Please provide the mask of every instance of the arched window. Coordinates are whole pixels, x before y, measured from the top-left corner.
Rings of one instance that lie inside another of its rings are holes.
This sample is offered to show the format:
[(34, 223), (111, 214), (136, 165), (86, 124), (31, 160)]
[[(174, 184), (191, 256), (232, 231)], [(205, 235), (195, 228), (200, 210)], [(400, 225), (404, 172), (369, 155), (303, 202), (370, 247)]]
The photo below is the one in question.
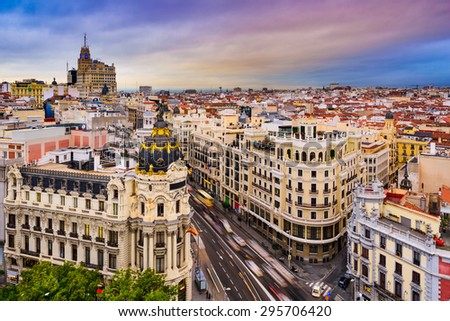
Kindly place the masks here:
[(305, 162), (307, 161), (307, 156), (306, 152), (302, 152), (302, 161)]
[(315, 161), (315, 154), (316, 153), (312, 152), (310, 154), (310, 161)]
[(321, 152), (319, 152), (318, 156), (318, 160), (321, 161), (325, 160), (323, 158), (323, 153)]
[(288, 159), (291, 159), (291, 149), (287, 149), (287, 155)]
[(298, 149), (295, 153), (295, 160), (298, 161), (299, 161), (300, 157), (300, 156)]

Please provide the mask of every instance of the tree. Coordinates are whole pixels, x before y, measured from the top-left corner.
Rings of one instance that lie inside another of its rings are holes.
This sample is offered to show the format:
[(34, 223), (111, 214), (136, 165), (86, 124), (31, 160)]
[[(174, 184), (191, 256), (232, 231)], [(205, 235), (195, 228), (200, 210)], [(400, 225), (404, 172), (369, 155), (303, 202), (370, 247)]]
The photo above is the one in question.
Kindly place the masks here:
[(17, 286), (17, 300), (26, 301), (42, 301), (46, 300), (57, 301), (91, 301), (96, 299), (96, 290), (102, 279), (101, 274), (97, 271), (90, 270), (85, 268), (68, 263), (61, 265), (53, 265), (49, 262), (42, 262), (35, 265), (30, 269), (22, 271), (19, 283)]
[(144, 271), (136, 270), (128, 268), (128, 269), (121, 270), (114, 275), (111, 281), (99, 296), (98, 295), (99, 300), (112, 301), (168, 301), (173, 299), (177, 294), (177, 286), (171, 285), (166, 285), (164, 276), (155, 273), (154, 270), (148, 269)]

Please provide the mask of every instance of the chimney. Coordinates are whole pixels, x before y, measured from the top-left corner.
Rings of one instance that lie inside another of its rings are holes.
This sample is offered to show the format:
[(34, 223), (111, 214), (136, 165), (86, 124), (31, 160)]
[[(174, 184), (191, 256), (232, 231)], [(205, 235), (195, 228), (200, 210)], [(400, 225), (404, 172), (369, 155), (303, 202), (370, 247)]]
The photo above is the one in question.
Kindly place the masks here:
[(94, 171), (98, 171), (100, 164), (100, 152), (96, 150), (94, 152)]
[(426, 212), (426, 197), (424, 196), (423, 195), (420, 199), (420, 209), (425, 212)]
[(430, 144), (430, 154), (432, 155), (436, 155), (436, 143), (432, 142)]

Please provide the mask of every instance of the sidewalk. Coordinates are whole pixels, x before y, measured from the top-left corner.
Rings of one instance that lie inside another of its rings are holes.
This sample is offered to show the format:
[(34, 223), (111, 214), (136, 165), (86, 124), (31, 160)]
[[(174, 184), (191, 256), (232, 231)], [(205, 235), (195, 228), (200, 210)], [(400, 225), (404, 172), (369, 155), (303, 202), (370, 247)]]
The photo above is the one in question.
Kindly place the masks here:
[[(298, 273), (292, 274), (297, 276), (297, 278), (306, 282), (317, 281), (323, 281), (329, 274), (342, 265), (342, 260), (345, 260), (344, 250), (341, 251), (332, 261), (324, 263), (308, 263), (298, 261), (294, 259), (291, 261), (291, 265), (297, 266), (299, 269)], [(285, 257), (285, 255), (281, 255), (281, 251), (276, 251), (272, 249), (272, 243), (250, 226), (243, 221), (238, 221), (236, 213), (223, 211), (230, 219), (231, 224), (238, 228), (249, 236), (254, 239), (265, 248), (267, 252), (277, 259), (281, 256)], [(345, 269), (344, 269), (342, 274), (345, 273)], [(285, 263), (287, 265), (286, 260)]]

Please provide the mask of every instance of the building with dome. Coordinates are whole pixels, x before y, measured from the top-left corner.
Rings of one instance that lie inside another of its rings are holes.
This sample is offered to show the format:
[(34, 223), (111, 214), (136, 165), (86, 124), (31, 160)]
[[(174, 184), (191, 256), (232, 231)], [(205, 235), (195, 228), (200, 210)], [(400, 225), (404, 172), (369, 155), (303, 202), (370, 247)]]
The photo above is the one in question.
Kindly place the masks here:
[(178, 300), (192, 300), (191, 288), (192, 262), (189, 231), (192, 213), (188, 202), (189, 196), (186, 188), (187, 168), (181, 158), (181, 151), (178, 143), (173, 137), (160, 111), (151, 135), (140, 147), (138, 162), (135, 169), (129, 168), (121, 171), (117, 168), (104, 169), (100, 166), (101, 152), (97, 151), (86, 161), (93, 162), (94, 170), (87, 171), (74, 169), (70, 162), (58, 164), (53, 163), (35, 167), (13, 166), (8, 172), (8, 185), (5, 206), (6, 227), (4, 252), (8, 281), (15, 283), (23, 270), (41, 261), (48, 261), (55, 265), (70, 262), (99, 270), (107, 281), (120, 269), (130, 267), (143, 270), (150, 268), (165, 276), (167, 283), (179, 286)]

